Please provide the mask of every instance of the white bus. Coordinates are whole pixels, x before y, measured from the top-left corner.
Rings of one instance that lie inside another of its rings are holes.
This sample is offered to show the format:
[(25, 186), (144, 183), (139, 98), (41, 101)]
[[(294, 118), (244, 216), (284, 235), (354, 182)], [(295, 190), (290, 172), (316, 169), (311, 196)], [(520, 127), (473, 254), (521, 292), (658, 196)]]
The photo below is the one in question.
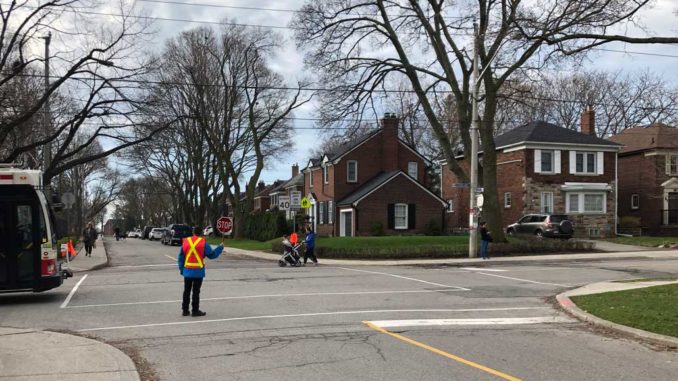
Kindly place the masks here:
[(48, 290), (60, 286), (64, 278), (71, 275), (70, 270), (63, 268), (59, 256), (59, 247), (54, 228), (54, 219), (50, 204), (43, 193), (42, 176), (41, 171), (12, 168), (0, 168), (0, 292), (32, 291), (37, 292)]

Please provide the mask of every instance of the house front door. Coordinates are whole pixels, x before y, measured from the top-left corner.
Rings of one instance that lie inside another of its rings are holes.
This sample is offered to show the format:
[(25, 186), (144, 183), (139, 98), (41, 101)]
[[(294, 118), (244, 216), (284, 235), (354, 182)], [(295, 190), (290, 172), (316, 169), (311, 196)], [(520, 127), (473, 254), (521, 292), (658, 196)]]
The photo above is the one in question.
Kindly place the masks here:
[(668, 195), (668, 219), (667, 224), (671, 225), (678, 224), (678, 192), (669, 192)]
[(352, 225), (353, 221), (353, 211), (351, 210), (340, 211), (340, 237), (349, 237), (353, 235)]

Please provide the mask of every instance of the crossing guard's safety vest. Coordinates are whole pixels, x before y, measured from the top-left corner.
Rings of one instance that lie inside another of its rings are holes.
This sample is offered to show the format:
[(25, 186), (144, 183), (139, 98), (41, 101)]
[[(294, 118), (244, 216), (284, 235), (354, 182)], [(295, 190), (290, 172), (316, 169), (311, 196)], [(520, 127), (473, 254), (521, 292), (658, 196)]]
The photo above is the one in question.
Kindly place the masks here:
[(200, 269), (204, 267), (204, 262), (205, 240), (201, 237), (193, 236), (184, 239), (182, 245), (182, 250), (184, 254), (185, 258), (184, 264), (184, 268), (189, 269)]

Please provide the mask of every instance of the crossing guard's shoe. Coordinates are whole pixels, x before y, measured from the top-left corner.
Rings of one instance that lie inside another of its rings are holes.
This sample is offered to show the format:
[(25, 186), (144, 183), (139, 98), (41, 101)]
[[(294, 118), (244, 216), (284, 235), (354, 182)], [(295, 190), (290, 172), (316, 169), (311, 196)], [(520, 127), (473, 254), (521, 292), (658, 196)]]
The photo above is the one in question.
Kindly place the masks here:
[(205, 316), (206, 314), (207, 313), (199, 310), (196, 311), (193, 311), (192, 314), (193, 317)]
[(182, 315), (183, 316), (189, 316), (189, 314), (190, 314), (188, 310), (183, 310)]

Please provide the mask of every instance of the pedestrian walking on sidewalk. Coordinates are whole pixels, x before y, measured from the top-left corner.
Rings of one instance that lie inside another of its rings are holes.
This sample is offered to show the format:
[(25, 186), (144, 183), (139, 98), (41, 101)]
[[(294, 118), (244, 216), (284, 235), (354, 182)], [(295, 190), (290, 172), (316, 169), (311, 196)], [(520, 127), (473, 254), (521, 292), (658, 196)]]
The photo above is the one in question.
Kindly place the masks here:
[(212, 259), (217, 259), (223, 250), (223, 242), (214, 249), (200, 236), (202, 229), (197, 226), (193, 228), (193, 235), (183, 239), (182, 245), (178, 255), (178, 265), (181, 275), (184, 276), (184, 287), (182, 305), (182, 312), (183, 316), (189, 316), (189, 301), (190, 299), (192, 309), (190, 314), (193, 316), (204, 316), (207, 314), (199, 309), (201, 287), (205, 276), (205, 257)]
[(83, 241), (85, 249), (86, 256), (91, 257), (93, 247), (98, 237), (98, 233), (91, 222), (89, 222), (86, 227), (83, 231)]
[(304, 241), (306, 248), (304, 254), (304, 266), (307, 262), (307, 259), (309, 258), (315, 263), (313, 264), (318, 264), (318, 261), (314, 253), (315, 241), (315, 234), (311, 228), (307, 226), (306, 233)]
[(481, 243), (480, 252), (481, 259), (489, 259), (488, 250), (489, 243), (493, 241), (491, 235), (486, 226), (486, 222), (482, 221), (480, 224)]

